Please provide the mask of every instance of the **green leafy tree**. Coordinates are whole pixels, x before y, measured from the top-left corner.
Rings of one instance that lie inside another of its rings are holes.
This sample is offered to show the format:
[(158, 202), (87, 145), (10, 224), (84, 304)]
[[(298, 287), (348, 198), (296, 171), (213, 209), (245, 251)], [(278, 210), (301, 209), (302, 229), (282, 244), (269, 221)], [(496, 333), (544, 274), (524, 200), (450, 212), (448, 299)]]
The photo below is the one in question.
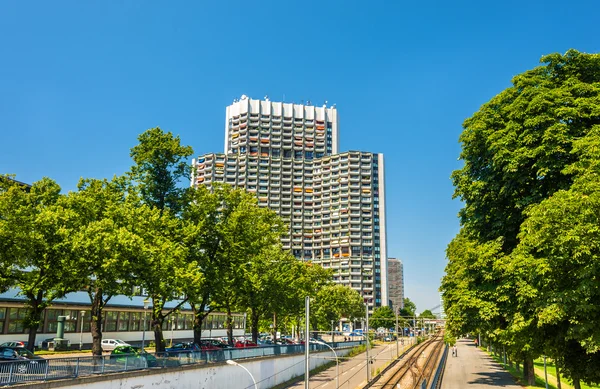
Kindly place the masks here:
[(219, 309), (226, 312), (229, 342), (233, 344), (233, 319), (232, 312), (237, 309), (244, 310), (249, 307), (260, 311), (259, 305), (264, 304), (257, 296), (266, 293), (263, 283), (270, 281), (267, 276), (273, 275), (269, 267), (275, 266), (270, 261), (278, 261), (280, 257), (279, 238), (282, 231), (281, 219), (272, 211), (258, 206), (256, 198), (251, 194), (227, 185), (215, 185), (210, 192), (202, 186), (190, 192), (189, 201), (182, 210), (182, 217), (186, 226), (186, 243), (189, 247), (189, 260), (197, 263), (204, 275), (203, 281), (187, 290), (190, 304), (195, 316), (194, 328), (195, 340), (200, 341), (202, 322), (211, 310)]
[(376, 330), (380, 328), (384, 328), (389, 329), (395, 326), (395, 315), (392, 308), (388, 306), (382, 306), (376, 308), (373, 312), (369, 319), (369, 326)]
[[(135, 232), (144, 241), (144, 253), (136, 262), (136, 269), (135, 276), (138, 280), (138, 285), (147, 292), (152, 304), (151, 327), (154, 333), (157, 352), (163, 352), (166, 345), (163, 332), (163, 324), (168, 316), (178, 311), (188, 300), (186, 293), (192, 285), (202, 284), (203, 274), (197, 263), (193, 261), (188, 261), (187, 248), (184, 242), (182, 223), (169, 212), (162, 213), (156, 208), (147, 208), (143, 219), (136, 222)], [(177, 301), (172, 307), (166, 308), (167, 301)]]
[(131, 176), (138, 184), (144, 202), (162, 211), (168, 208), (177, 215), (185, 201), (185, 189), (179, 187), (179, 180), (189, 180), (191, 172), (191, 167), (187, 160), (193, 153), (193, 149), (189, 146), (182, 146), (179, 136), (175, 136), (170, 132), (165, 132), (157, 127), (146, 131), (138, 137), (139, 144), (131, 149), (131, 156), (135, 164), (131, 169)]
[[(187, 200), (186, 189), (179, 187), (181, 179), (188, 180), (192, 169), (187, 160), (194, 152), (190, 146), (182, 146), (179, 137), (174, 136), (170, 131), (166, 133), (157, 127), (146, 131), (138, 137), (139, 144), (131, 149), (131, 156), (135, 164), (131, 168), (130, 175), (136, 184), (144, 203), (160, 212), (161, 216), (167, 213), (178, 216)], [(162, 219), (155, 230), (160, 238), (160, 242), (154, 243), (174, 248), (168, 251), (162, 250), (152, 250), (142, 280), (152, 301), (152, 311), (151, 320), (157, 351), (164, 351), (165, 344), (162, 329), (164, 321), (185, 302), (185, 296), (177, 305), (177, 309), (164, 310), (165, 303), (177, 297), (182, 291), (181, 284), (191, 279), (197, 281), (200, 276), (197, 272), (189, 273), (194, 266), (194, 261), (183, 267), (189, 272), (176, 270), (182, 264), (179, 258), (184, 252), (174, 245), (178, 239), (168, 225), (175, 223)], [(178, 243), (184, 243), (181, 238)]]
[(23, 321), (23, 327), (28, 330), (28, 348), (33, 351), (37, 332), (43, 311), (57, 299), (63, 297), (69, 292), (74, 291), (74, 276), (67, 265), (72, 255), (70, 239), (73, 229), (73, 213), (65, 204), (59, 185), (48, 177), (33, 184), (27, 191), (20, 183), (6, 179), (0, 179), (0, 258), (2, 262), (3, 287), (13, 286), (18, 288), (18, 293), (26, 298), (27, 314)]
[(86, 290), (91, 302), (91, 317), (92, 351), (93, 355), (102, 355), (101, 341), (102, 337), (103, 309), (114, 295), (131, 295), (137, 280), (135, 276), (140, 260), (146, 252), (144, 241), (135, 231), (136, 223), (150, 216), (152, 210), (146, 206), (140, 206), (137, 196), (128, 193), (126, 181), (122, 178), (115, 178), (111, 181), (91, 179), (81, 180), (78, 186), (79, 191), (69, 193), (67, 200), (70, 208), (77, 214), (76, 229), (71, 238), (74, 252), (74, 257), (69, 266), (80, 282), (75, 284), (77, 288)]
[(313, 329), (324, 330), (330, 330), (331, 322), (337, 323), (343, 318), (352, 321), (358, 318), (364, 317), (365, 309), (363, 299), (358, 292), (344, 285), (330, 283), (322, 287), (318, 292), (313, 304), (313, 308), (311, 308), (313, 321)]
[(431, 310), (424, 310), (419, 316), (419, 318), (430, 319), (436, 319), (436, 315), (431, 312)]
[(408, 297), (404, 297), (403, 303), (404, 307), (400, 310), (400, 315), (404, 317), (414, 317), (416, 314), (416, 306)]
[(242, 266), (241, 283), (238, 290), (240, 294), (238, 303), (241, 310), (248, 309), (249, 313), (249, 322), (253, 341), (257, 342), (261, 318), (269, 317), (286, 298), (290, 294), (294, 292), (291, 288), (295, 275), (293, 271), (296, 260), (288, 251), (284, 251), (279, 244), (273, 244), (264, 248), (259, 255), (253, 257), (251, 261)]
[[(533, 384), (533, 358), (542, 353), (555, 353), (555, 359), (564, 360), (564, 355), (573, 355), (573, 350), (584, 350), (590, 358), (583, 358), (580, 371), (575, 367), (566, 367), (566, 373), (573, 377), (575, 386), (579, 387), (579, 380), (597, 380), (586, 367), (594, 355), (593, 336), (582, 325), (576, 329), (567, 324), (572, 311), (562, 305), (584, 306), (593, 292), (568, 300), (556, 298), (585, 287), (587, 280), (570, 274), (579, 270), (577, 266), (552, 266), (565, 260), (556, 253), (593, 253), (586, 236), (580, 236), (584, 223), (570, 228), (545, 215), (556, 211), (565, 220), (584, 220), (585, 214), (578, 197), (593, 198), (594, 166), (598, 165), (597, 131), (600, 120), (600, 55), (569, 50), (565, 55), (555, 54), (542, 57), (543, 65), (512, 78), (513, 85), (482, 106), (478, 112), (464, 122), (464, 130), (461, 135), (463, 168), (454, 172), (452, 178), (456, 188), (455, 195), (465, 203), (460, 215), (462, 227), (459, 237), (452, 242), (448, 251), (449, 262), (442, 286), (448, 320), (447, 328), (454, 332), (461, 328), (482, 330), (490, 340), (503, 343), (514, 357), (523, 360), (526, 382)], [(563, 289), (553, 286), (546, 276), (549, 267), (555, 280), (572, 281)], [(549, 240), (555, 230), (558, 237), (569, 236), (570, 240), (558, 239), (551, 245)], [(476, 269), (478, 258), (489, 259), (487, 266)], [(578, 258), (593, 263), (594, 255)], [(483, 304), (478, 310), (473, 304), (477, 299)], [(458, 297), (458, 289), (468, 294), (463, 298)], [(461, 244), (469, 245), (466, 251), (456, 246)], [(501, 245), (499, 250), (488, 245)], [(467, 309), (474, 317), (460, 310)], [(582, 190), (578, 183), (589, 188)], [(496, 285), (486, 290), (485, 285)], [(545, 297), (554, 296), (556, 301)]]

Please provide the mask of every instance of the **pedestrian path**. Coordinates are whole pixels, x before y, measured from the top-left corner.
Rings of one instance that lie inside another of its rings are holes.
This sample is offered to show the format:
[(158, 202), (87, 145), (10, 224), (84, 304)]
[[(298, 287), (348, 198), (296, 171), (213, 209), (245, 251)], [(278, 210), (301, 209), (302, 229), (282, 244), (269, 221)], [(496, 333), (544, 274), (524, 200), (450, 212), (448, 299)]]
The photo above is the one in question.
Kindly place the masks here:
[(462, 339), (457, 342), (457, 356), (453, 358), (451, 348), (449, 351), (441, 387), (443, 389), (460, 389), (464, 388), (475, 389), (499, 388), (522, 389), (522, 387), (516, 384), (512, 376), (507, 372), (487, 354), (483, 351), (477, 348), (472, 340), (466, 339)]

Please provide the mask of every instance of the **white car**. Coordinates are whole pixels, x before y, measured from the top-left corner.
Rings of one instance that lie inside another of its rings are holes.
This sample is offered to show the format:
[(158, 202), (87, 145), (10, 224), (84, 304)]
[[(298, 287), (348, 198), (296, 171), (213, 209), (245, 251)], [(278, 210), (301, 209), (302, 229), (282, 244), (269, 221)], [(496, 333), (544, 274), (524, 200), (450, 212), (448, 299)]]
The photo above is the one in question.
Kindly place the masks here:
[(103, 339), (101, 343), (101, 346), (104, 351), (111, 351), (115, 349), (116, 347), (121, 346), (131, 346), (131, 345), (122, 340), (118, 339)]

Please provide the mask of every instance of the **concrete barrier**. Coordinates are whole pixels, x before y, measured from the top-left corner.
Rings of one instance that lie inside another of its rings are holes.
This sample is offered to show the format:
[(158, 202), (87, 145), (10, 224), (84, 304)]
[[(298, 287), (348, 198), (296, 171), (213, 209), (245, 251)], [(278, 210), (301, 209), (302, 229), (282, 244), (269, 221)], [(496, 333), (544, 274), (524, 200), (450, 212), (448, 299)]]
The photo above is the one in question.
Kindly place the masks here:
[[(24, 387), (35, 389), (66, 388), (97, 389), (192, 389), (244, 389), (253, 386), (252, 380), (248, 373), (241, 368), (223, 363), (216, 363), (208, 365), (193, 365), (183, 366), (167, 369), (153, 369), (71, 379), (19, 385), (20, 389)], [(296, 355), (267, 358), (260, 358), (236, 361), (249, 370), (256, 380), (259, 389), (268, 389), (294, 378), (304, 374), (304, 355)], [(311, 370), (331, 361), (335, 361), (335, 357), (331, 351), (311, 353), (310, 366)], [(340, 357), (348, 354), (351, 348), (336, 350)]]

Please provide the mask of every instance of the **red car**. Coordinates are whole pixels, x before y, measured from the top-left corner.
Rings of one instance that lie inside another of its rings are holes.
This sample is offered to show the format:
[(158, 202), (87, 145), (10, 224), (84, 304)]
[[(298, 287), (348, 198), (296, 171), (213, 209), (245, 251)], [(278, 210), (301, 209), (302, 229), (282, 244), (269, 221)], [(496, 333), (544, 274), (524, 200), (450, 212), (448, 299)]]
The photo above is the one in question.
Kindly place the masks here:
[(237, 340), (236, 339), (234, 346), (236, 348), (248, 348), (259, 347), (257, 344), (249, 340), (243, 340), (245, 341)]
[(207, 340), (201, 340), (200, 343), (200, 349), (203, 351), (210, 351), (221, 350), (222, 348), (216, 346), (209, 341)]

